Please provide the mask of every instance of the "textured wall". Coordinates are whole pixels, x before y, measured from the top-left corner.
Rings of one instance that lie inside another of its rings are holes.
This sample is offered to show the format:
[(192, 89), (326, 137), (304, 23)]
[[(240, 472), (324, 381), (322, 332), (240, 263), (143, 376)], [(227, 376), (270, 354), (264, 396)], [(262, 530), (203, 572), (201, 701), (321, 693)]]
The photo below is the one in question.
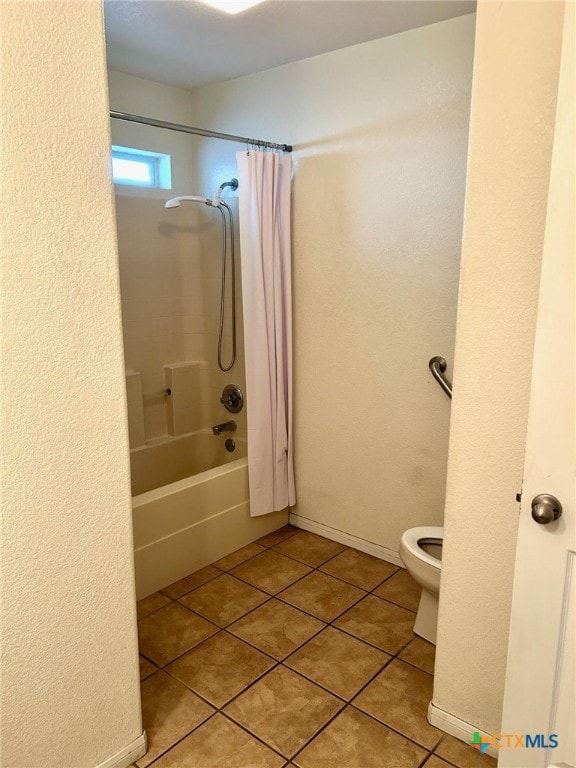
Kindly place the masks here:
[[(451, 361), (454, 340), (475, 16), (470, 15), (316, 57), (192, 92), (194, 124), (233, 133), (294, 143), (293, 230), (295, 346), (295, 418), (297, 511), (301, 515), (397, 551), (402, 532), (411, 526), (442, 523), (450, 404), (427, 370), (428, 358), (441, 352)], [(222, 176), (235, 173), (235, 152), (242, 147), (204, 139), (198, 157), (200, 177), (209, 188)]]
[(493, 734), (500, 730), (518, 513), (515, 494), (521, 489), (535, 321), (544, 230), (562, 27), (563, 2), (494, 2), (486, 0), (479, 3), (474, 74), (469, 165), (456, 350), (455, 393), (452, 408), (439, 631), (433, 703), (441, 709)]
[(2, 2), (0, 27), (2, 120), (3, 228), (3, 455), (2, 588), (2, 768), (92, 768), (131, 744), (141, 733), (125, 395), (113, 202), (109, 176), (109, 136), (101, 2), (86, 0), (79, 2)]

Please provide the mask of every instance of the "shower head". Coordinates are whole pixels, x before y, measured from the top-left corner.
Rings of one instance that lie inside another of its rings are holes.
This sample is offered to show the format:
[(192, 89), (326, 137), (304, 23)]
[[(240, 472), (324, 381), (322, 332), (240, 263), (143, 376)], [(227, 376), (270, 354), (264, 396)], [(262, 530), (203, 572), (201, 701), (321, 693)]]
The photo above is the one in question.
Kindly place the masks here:
[(212, 201), (212, 205), (216, 206), (220, 205), (221, 195), (224, 188), (229, 187), (234, 190), (238, 190), (238, 179), (234, 178), (229, 181), (222, 183), (216, 192), (214, 196)]
[(171, 208), (180, 207), (181, 203), (187, 201), (198, 202), (203, 203), (209, 206), (213, 206), (213, 201), (199, 196), (180, 196), (168, 200), (165, 204), (165, 208)]

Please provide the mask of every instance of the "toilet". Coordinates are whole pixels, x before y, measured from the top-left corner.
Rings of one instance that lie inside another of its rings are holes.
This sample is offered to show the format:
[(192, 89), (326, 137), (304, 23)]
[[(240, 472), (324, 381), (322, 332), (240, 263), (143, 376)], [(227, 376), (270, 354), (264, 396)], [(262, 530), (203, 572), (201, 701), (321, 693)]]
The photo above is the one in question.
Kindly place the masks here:
[(415, 581), (422, 587), (422, 591), (417, 615), (413, 632), (431, 643), (436, 644), (438, 609), (440, 585), (442, 550), (444, 531), (444, 527), (417, 527), (405, 531), (401, 538), (400, 549), (400, 556), (408, 571)]

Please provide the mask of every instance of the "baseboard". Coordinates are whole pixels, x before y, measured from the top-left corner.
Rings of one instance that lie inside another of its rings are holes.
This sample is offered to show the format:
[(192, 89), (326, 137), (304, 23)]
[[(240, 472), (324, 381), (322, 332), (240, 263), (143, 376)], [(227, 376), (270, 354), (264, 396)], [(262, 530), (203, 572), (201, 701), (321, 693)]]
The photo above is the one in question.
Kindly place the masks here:
[(374, 556), (398, 566), (404, 567), (398, 552), (329, 526), (309, 519), (294, 513), (290, 513), (289, 522), (294, 526), (315, 533), (329, 539)]
[(143, 733), (129, 745), (97, 766), (97, 768), (129, 768), (135, 761), (144, 756), (147, 750), (146, 732), (144, 730)]
[[(491, 735), (483, 731), (476, 726), (472, 725), (461, 719), (438, 708), (430, 701), (428, 709), (428, 721), (434, 726), (454, 737), (468, 744), (471, 740), (475, 732), (479, 732), (482, 738), (491, 739)], [(498, 750), (491, 746), (489, 746), (483, 753), (498, 759)]]

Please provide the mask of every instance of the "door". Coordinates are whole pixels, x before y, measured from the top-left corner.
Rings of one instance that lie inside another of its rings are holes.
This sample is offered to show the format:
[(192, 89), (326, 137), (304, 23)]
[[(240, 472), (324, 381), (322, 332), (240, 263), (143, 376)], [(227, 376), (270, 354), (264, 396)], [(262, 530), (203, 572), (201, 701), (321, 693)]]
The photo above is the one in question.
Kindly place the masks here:
[[(576, 599), (575, 454), (575, 394), (574, 390), (575, 348), (574, 264), (575, 260), (574, 133), (574, 2), (566, 2), (562, 54), (536, 334), (532, 385), (513, 597), (502, 730), (506, 736), (500, 741), (499, 768), (576, 768), (575, 733), (576, 727), (575, 695)], [(553, 514), (553, 503), (533, 503), (534, 498), (543, 493), (557, 497), (563, 507), (559, 519), (546, 522)]]

